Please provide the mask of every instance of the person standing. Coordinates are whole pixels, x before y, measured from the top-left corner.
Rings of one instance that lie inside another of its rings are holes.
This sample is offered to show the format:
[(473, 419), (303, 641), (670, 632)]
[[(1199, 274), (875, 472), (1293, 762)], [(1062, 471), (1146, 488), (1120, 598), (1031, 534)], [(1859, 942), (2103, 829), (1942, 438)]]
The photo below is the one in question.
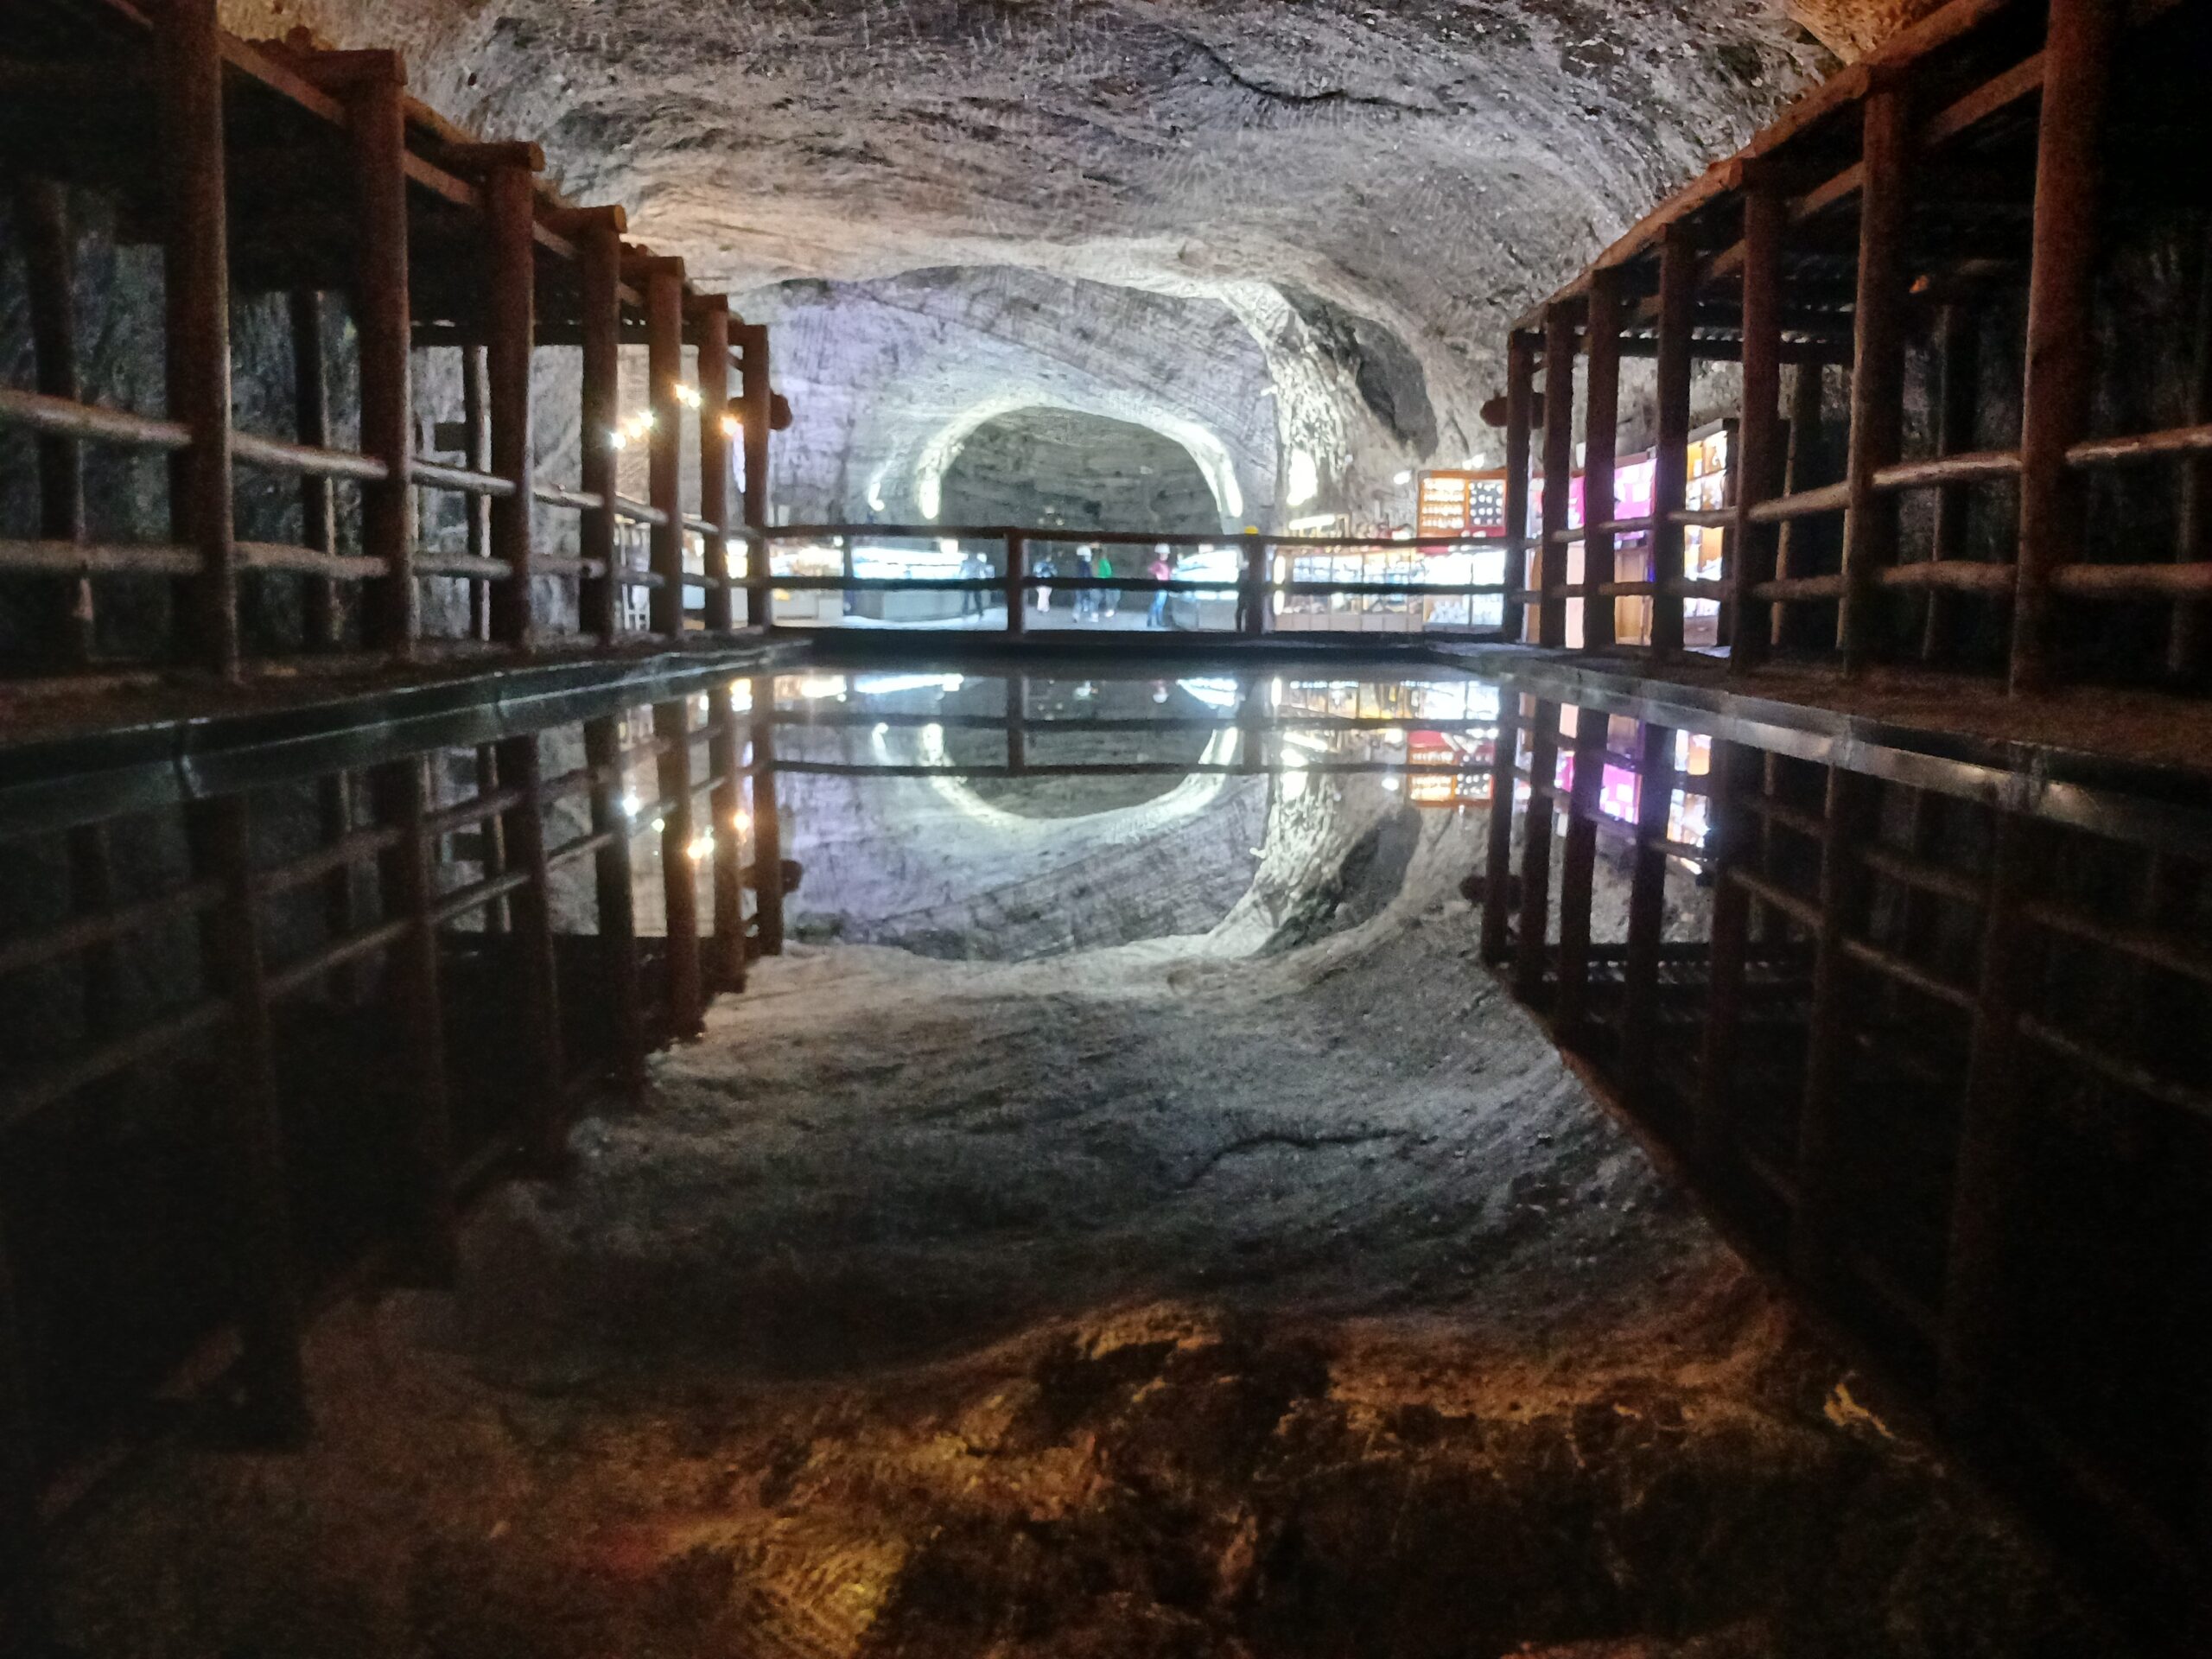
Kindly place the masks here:
[[(1086, 587), (1078, 587), (1074, 596), (1074, 616), (1079, 620), (1089, 619), (1095, 612), (1097, 595), (1095, 591)], [(1088, 581), (1095, 575), (1095, 565), (1091, 550), (1087, 546), (1077, 549), (1075, 572), (1079, 579)]]
[[(970, 550), (963, 559), (960, 570), (962, 579), (970, 581), (982, 581), (991, 575), (987, 563), (980, 553)], [(971, 588), (963, 591), (961, 616), (964, 620), (971, 615), (980, 620), (986, 614), (985, 594), (982, 588)]]
[[(1166, 547), (1157, 547), (1147, 569), (1147, 576), (1157, 582), (1172, 580), (1173, 569)], [(1154, 592), (1147, 626), (1156, 629), (1165, 626), (1168, 593), (1163, 589)]]
[[(1116, 613), (1121, 596), (1118, 589), (1105, 588), (1096, 591), (1095, 613), (1102, 617), (1110, 617)], [(1109, 554), (1103, 547), (1096, 556), (1094, 569), (1096, 576), (1102, 580), (1110, 579), (1115, 573)]]

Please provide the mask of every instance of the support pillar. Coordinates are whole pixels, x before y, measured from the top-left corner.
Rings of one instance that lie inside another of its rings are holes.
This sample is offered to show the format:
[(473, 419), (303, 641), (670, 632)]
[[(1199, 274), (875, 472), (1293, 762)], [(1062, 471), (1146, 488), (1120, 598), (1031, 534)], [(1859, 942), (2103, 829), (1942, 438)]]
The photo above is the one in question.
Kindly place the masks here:
[[(1780, 417), (1780, 253), (1788, 206), (1779, 188), (1770, 179), (1755, 177), (1747, 183), (1745, 205), (1745, 258), (1742, 282), (1743, 387), (1736, 460), (1736, 519), (1732, 534), (1730, 663), (1734, 671), (1750, 671), (1766, 660), (1777, 607), (1757, 600), (1751, 590), (1773, 576), (1777, 527), (1753, 521), (1750, 509), (1774, 497), (1782, 469)], [(1817, 373), (1808, 364), (1796, 371), (1801, 379)]]
[(737, 422), (729, 411), (730, 317), (727, 298), (715, 296), (701, 300), (696, 314), (697, 387), (700, 397), (699, 442), (701, 489), (699, 518), (714, 526), (705, 547), (704, 621), (709, 633), (728, 633), (733, 627), (733, 610), (728, 568), (728, 544), (735, 525), (732, 510), (732, 442)]
[(580, 528), (580, 555), (605, 573), (585, 577), (579, 591), (582, 629), (609, 647), (618, 640), (622, 588), (615, 508), (618, 483), (613, 437), (619, 424), (621, 229), (620, 210), (601, 208), (578, 228), (582, 310), (581, 488), (599, 503), (582, 513)]
[(172, 461), (172, 537), (200, 555), (201, 570), (188, 584), (191, 630), (195, 659), (225, 680), (242, 677), (242, 652), (238, 603), (238, 558), (233, 517), (226, 175), (221, 50), (215, 0), (176, 0), (162, 13), (161, 130), (168, 217), (164, 272), (168, 414), (190, 431), (191, 443)]
[(736, 330), (741, 355), (741, 395), (743, 403), (744, 524), (752, 533), (747, 558), (747, 613), (750, 626), (766, 628), (773, 626), (771, 548), (763, 537), (769, 525), (769, 442), (772, 419), (769, 333), (765, 325), (746, 325)]
[(1708, 1181), (1725, 1179), (1735, 1137), (1734, 1095), (1745, 976), (1751, 902), (1748, 892), (1732, 878), (1751, 849), (1751, 828), (1740, 800), (1756, 776), (1758, 757), (1734, 743), (1715, 742), (1709, 779), (1713, 887), (1708, 969), (1708, 999), (1700, 1053), (1692, 1133), (1692, 1165)]
[(1557, 591), (1567, 582), (1567, 548), (1561, 538), (1568, 525), (1573, 472), (1573, 416), (1575, 344), (1574, 319), (1566, 306), (1555, 303), (1547, 310), (1544, 352), (1544, 399), (1543, 486), (1536, 588), (1539, 593), (1537, 643), (1548, 648), (1563, 648), (1566, 643), (1566, 598)]
[(1910, 105), (1903, 86), (1879, 76), (1864, 104), (1859, 235), (1847, 484), (1848, 488), (1842, 562), (1843, 592), (1838, 614), (1837, 645), (1847, 676), (1862, 672), (1878, 652), (1878, 572), (1895, 563), (1897, 537), (1897, 498), (1875, 489), (1874, 474), (1898, 460), (1902, 441), (1906, 287), (1904, 257), (1911, 154)]
[(359, 227), (357, 305), (363, 450), (387, 467), (387, 478), (363, 485), (362, 551), (383, 562), (389, 575), (372, 586), (365, 631), (369, 644), (402, 656), (409, 655), (420, 631), (419, 594), (413, 569), (413, 521), (410, 475), (414, 454), (411, 359), (412, 327), (405, 160), (405, 92), (403, 73), (396, 54), (378, 54), (377, 72), (364, 74), (346, 90)]
[(781, 955), (785, 938), (785, 893), (783, 883), (781, 828), (777, 796), (773, 715), (775, 708), (774, 679), (763, 676), (753, 681), (753, 810), (754, 836), (754, 880), (760, 955)]
[(1534, 348), (1530, 337), (1516, 330), (1509, 337), (1504, 502), (1507, 575), (1503, 614), (1503, 636), (1509, 642), (1520, 642), (1529, 636), (1524, 602), (1516, 595), (1540, 580), (1529, 568), (1527, 537), (1529, 518)]
[(658, 761), (658, 788), (664, 812), (661, 842), (666, 930), (668, 1007), (671, 1036), (680, 1040), (696, 1036), (702, 1027), (702, 977), (697, 909), (697, 870), (690, 851), (695, 838), (693, 785), (688, 701), (679, 699), (654, 705), (653, 734), (663, 748)]
[(1514, 985), (1516, 996), (1529, 1007), (1541, 1007), (1548, 952), (1550, 868), (1553, 837), (1559, 706), (1555, 702), (1538, 701), (1531, 732), (1530, 793), (1523, 827), (1519, 923)]
[(2098, 163), (2114, 42), (2122, 21), (2121, 9), (2107, 0), (2050, 0), (2047, 29), (2029, 285), (2022, 425), (2019, 537), (2010, 682), (2014, 695), (2043, 692), (2054, 681), (2052, 581), (2058, 569), (2080, 558), (2084, 532), (2087, 481), (2065, 463), (2066, 452), (2087, 434), (2094, 365), (2091, 308), (2100, 188)]
[[(1979, 380), (1979, 331), (1977, 317), (1965, 305), (1954, 302), (1941, 307), (1936, 329), (1936, 418), (1935, 439), (1937, 454), (1946, 455), (1973, 450)], [(1937, 487), (1930, 557), (1939, 562), (1955, 561), (1966, 556), (1967, 518), (1972, 491), (1969, 486), (1952, 482)], [(1923, 662), (1937, 663), (1950, 655), (1954, 640), (1958, 596), (1938, 586), (1929, 589), (1920, 652)]]
[(1674, 781), (1675, 731), (1648, 722), (1642, 728), (1638, 756), (1638, 810), (1628, 915), (1623, 1001), (1621, 1060), (1622, 1087), (1628, 1099), (1640, 1109), (1649, 1109), (1655, 1099), (1658, 1046), (1659, 959), (1664, 917), (1665, 842)]
[(518, 160), (501, 160), (486, 169), (483, 194), (489, 241), (491, 287), (488, 358), (493, 436), (493, 472), (512, 485), (512, 493), (493, 499), (491, 513), (493, 555), (508, 566), (509, 576), (493, 586), (491, 619), (495, 639), (525, 651), (537, 644), (537, 625), (533, 591), (534, 554), (535, 459), (531, 386), (535, 332), (535, 206), (533, 169)]
[(525, 1091), (518, 1134), (526, 1168), (542, 1175), (556, 1174), (566, 1168), (565, 1070), (559, 1018), (559, 990), (551, 929), (549, 866), (543, 827), (542, 764), (537, 735), (527, 734), (503, 741), (499, 747), (499, 772), (505, 785), (520, 791), (520, 801), (503, 815), (512, 867), (527, 878), (510, 899), (515, 967), (520, 982), (523, 1017), (518, 1058)]
[(651, 590), (650, 612), (652, 632), (668, 639), (680, 638), (684, 631), (684, 515), (681, 490), (681, 447), (683, 407), (677, 394), (683, 381), (683, 270), (680, 261), (656, 258), (643, 267), (646, 304), (650, 388), (649, 406), (655, 418), (650, 434), (649, 502), (661, 518), (650, 530), (651, 567), (659, 583)]
[[(1584, 480), (1585, 492), (1583, 560), (1584, 586), (1592, 588), (1616, 580), (1615, 534), (1609, 529), (1599, 529), (1616, 518), (1615, 480), (1618, 418), (1620, 276), (1617, 270), (1601, 269), (1591, 272), (1585, 333), (1586, 354)], [(1615, 599), (1591, 593), (1583, 601), (1583, 645), (1588, 649), (1604, 649), (1616, 643)]]
[(1698, 256), (1683, 226), (1668, 228), (1662, 244), (1656, 365), (1657, 423), (1653, 496), (1651, 646), (1655, 659), (1667, 660), (1679, 656), (1682, 648), (1684, 602), (1680, 586), (1684, 572), (1684, 532), (1677, 517), (1686, 504), (1693, 334)]
[(1501, 689), (1499, 723), (1493, 746), (1491, 799), (1487, 828), (1484, 896), (1480, 933), (1480, 954), (1484, 964), (1502, 965), (1509, 954), (1511, 909), (1509, 903), (1512, 874), (1511, 833), (1516, 792), (1516, 762), (1522, 700), (1516, 692)]
[(635, 827), (623, 806), (622, 741), (619, 718), (606, 715), (584, 722), (587, 763), (592, 769), (591, 812), (594, 834), (609, 837), (594, 855), (596, 916), (619, 1085), (632, 1101), (643, 1096), (646, 1052), (635, 931), (632, 841)]
[(1610, 721), (1603, 711), (1586, 706), (1574, 709), (1575, 738), (1571, 798), (1560, 860), (1560, 914), (1557, 992), (1553, 1011), (1553, 1029), (1559, 1042), (1570, 1047), (1581, 1046), (1586, 1038), (1592, 913), (1600, 794)]
[[(43, 395), (77, 402), (82, 398), (76, 343), (77, 321), (74, 292), (74, 250), (66, 187), (54, 181), (24, 178), (15, 192), (16, 224), (23, 246), (37, 389)], [(58, 435), (41, 435), (36, 442), (40, 488), (40, 534), (48, 540), (80, 543), (86, 536), (83, 448), (79, 440)], [(56, 583), (56, 634), (63, 660), (75, 666), (90, 661), (94, 650), (94, 595), (90, 578), (78, 575)]]

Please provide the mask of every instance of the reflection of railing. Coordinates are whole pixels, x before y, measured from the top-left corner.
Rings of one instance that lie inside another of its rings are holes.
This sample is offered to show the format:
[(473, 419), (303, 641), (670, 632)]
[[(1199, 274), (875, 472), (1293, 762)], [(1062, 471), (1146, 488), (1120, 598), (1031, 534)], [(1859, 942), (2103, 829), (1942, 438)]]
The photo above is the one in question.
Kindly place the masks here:
[[(978, 527), (879, 524), (793, 525), (745, 533), (772, 565), (777, 544), (833, 544), (849, 550), (856, 542), (931, 542), (963, 548), (976, 543), (992, 543), (998, 563), (990, 575), (863, 576), (850, 573), (793, 573), (753, 578), (756, 592), (765, 585), (784, 593), (990, 594), (1006, 606), (1005, 632), (1027, 632), (1028, 601), (1039, 591), (1235, 597), (1235, 632), (1255, 637), (1273, 632), (1277, 601), (1304, 598), (1382, 598), (1466, 601), (1471, 609), (1466, 632), (1493, 632), (1471, 622), (1474, 601), (1506, 596), (1506, 582), (1426, 582), (1319, 581), (1287, 576), (1271, 569), (1276, 556), (1328, 553), (1425, 554), (1432, 550), (1500, 551), (1503, 541), (1458, 537), (1412, 538), (1300, 537), (1293, 535), (1098, 531), (1007, 526)], [(1036, 570), (1031, 557), (1032, 546), (1039, 544), (1210, 553), (1235, 550), (1238, 563), (1234, 577), (1086, 576)]]

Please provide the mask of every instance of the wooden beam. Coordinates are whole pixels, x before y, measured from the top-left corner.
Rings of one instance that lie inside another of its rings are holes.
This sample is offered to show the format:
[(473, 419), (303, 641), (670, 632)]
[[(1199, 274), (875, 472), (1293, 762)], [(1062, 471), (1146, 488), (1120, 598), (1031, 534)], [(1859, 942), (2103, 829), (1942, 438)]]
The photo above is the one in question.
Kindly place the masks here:
[(502, 643), (526, 649), (535, 645), (537, 627), (533, 594), (535, 454), (531, 387), (535, 330), (534, 180), (530, 171), (516, 165), (499, 165), (491, 168), (484, 187), (490, 285), (488, 355), (493, 433), (493, 472), (511, 486), (492, 505), (493, 556), (507, 564), (512, 577), (494, 586), (491, 602), (493, 636)]
[(1679, 656), (1682, 645), (1683, 600), (1669, 585), (1680, 582), (1683, 571), (1684, 534), (1675, 517), (1686, 502), (1692, 360), (1691, 327), (1697, 274), (1697, 253), (1686, 232), (1678, 226), (1668, 230), (1661, 246), (1659, 342), (1656, 372), (1657, 427), (1655, 457), (1650, 576), (1657, 589), (1652, 600), (1650, 645), (1655, 657), (1662, 661)]
[[(772, 405), (769, 332), (764, 325), (741, 325), (734, 331), (742, 358), (742, 451), (744, 461), (743, 523), (757, 537), (750, 542), (747, 556), (747, 620), (751, 626), (765, 628), (773, 626), (771, 550), (757, 535), (769, 527), (769, 448)], [(1020, 607), (1009, 609), (1009, 631), (1014, 631)]]
[(556, 1174), (568, 1168), (564, 1101), (565, 1068), (559, 1014), (559, 990), (551, 925), (550, 877), (543, 812), (543, 781), (538, 736), (526, 734), (499, 743), (497, 769), (505, 788), (516, 791), (516, 804), (501, 814), (511, 865), (523, 880), (509, 898), (522, 1018), (516, 1070), (524, 1087), (518, 1138), (527, 1168), (541, 1175)]
[(1897, 502), (1876, 486), (1875, 474), (1899, 459), (1903, 425), (1906, 276), (1904, 256), (1911, 164), (1910, 101), (1904, 86), (1885, 83), (1868, 96), (1864, 105), (1858, 289), (1843, 563), (1844, 591), (1839, 611), (1837, 643), (1847, 675), (1862, 672), (1877, 651), (1877, 587), (1879, 572), (1896, 562)]
[(404, 1074), (404, 1221), (402, 1260), (411, 1283), (438, 1287), (450, 1283), (458, 1262), (458, 1236), (444, 1025), (439, 991), (437, 936), (430, 918), (432, 888), (423, 758), (411, 757), (379, 766), (371, 776), (378, 823), (397, 837), (378, 858), (383, 915), (406, 922), (406, 931), (387, 954), (389, 988)]
[[(1615, 490), (1620, 362), (1619, 316), (1622, 279), (1616, 270), (1593, 271), (1589, 289), (1585, 334), (1586, 353), (1584, 478), (1585, 481), (1583, 566), (1586, 582), (1600, 583), (1617, 580), (1615, 537), (1609, 526), (1616, 517)], [(1583, 601), (1583, 639), (1585, 648), (1598, 649), (1611, 645), (1616, 639), (1614, 601), (1593, 596)]]
[[(22, 245), (37, 389), (41, 395), (73, 403), (82, 398), (78, 365), (73, 245), (66, 186), (49, 179), (19, 179), (15, 192), (16, 221)], [(49, 541), (80, 543), (86, 536), (83, 451), (79, 441), (62, 434), (42, 434), (38, 440), (41, 536)], [(76, 666), (91, 661), (94, 647), (94, 598), (90, 579), (80, 576), (57, 585), (56, 637), (62, 661)]]
[(2107, 0), (2050, 0), (2044, 55), (2045, 76), (2038, 141), (2023, 400), (2018, 554), (2009, 683), (2015, 695), (2041, 692), (2053, 682), (2053, 581), (2058, 570), (2081, 556), (2086, 509), (2086, 480), (2066, 464), (2067, 451), (2087, 434), (2094, 369), (2092, 306), (2099, 204), (2098, 161), (2120, 14)]
[[(1598, 823), (1610, 719), (1604, 711), (1589, 706), (1576, 708), (1573, 783), (1560, 861), (1560, 942), (1557, 957), (1558, 981), (1552, 1017), (1553, 1030), (1559, 1042), (1572, 1048), (1586, 1040), (1592, 906)], [(1611, 278), (1611, 272), (1592, 273), (1592, 298), (1594, 308), (1600, 288)]]
[(1708, 846), (1713, 854), (1708, 991), (1692, 1128), (1691, 1162), (1708, 1181), (1725, 1182), (1730, 1172), (1736, 1133), (1734, 1103), (1751, 904), (1749, 893), (1733, 875), (1752, 852), (1753, 827), (1742, 810), (1741, 793), (1756, 785), (1757, 754), (1736, 744), (1716, 741), (1713, 747)]
[(1794, 1275), (1816, 1294), (1834, 1291), (1844, 1273), (1843, 1233), (1848, 1189), (1845, 1177), (1851, 1148), (1850, 1107), (1843, 1089), (1853, 1019), (1852, 957), (1847, 946), (1861, 927), (1868, 880), (1861, 849), (1871, 838), (1872, 813), (1878, 801), (1878, 786), (1866, 775), (1833, 766), (1827, 771), (1818, 892), (1815, 906), (1815, 957), (1797, 1155), (1799, 1202), (1793, 1220), (1789, 1254)]
[(742, 416), (732, 409), (730, 393), (731, 340), (729, 310), (726, 298), (700, 299), (690, 308), (697, 343), (697, 385), (701, 402), (698, 423), (701, 480), (700, 518), (715, 528), (706, 538), (704, 563), (709, 580), (704, 596), (705, 625), (709, 632), (726, 633), (733, 627), (734, 608), (728, 585), (728, 544), (738, 522), (733, 510), (733, 430)]
[(1514, 594), (1531, 585), (1539, 574), (1528, 569), (1528, 533), (1534, 364), (1534, 347), (1529, 337), (1517, 330), (1509, 337), (1507, 360), (1506, 419), (1505, 539), (1509, 592), (1503, 602), (1503, 637), (1509, 641), (1524, 640), (1529, 632), (1523, 607)]
[(752, 681), (752, 813), (754, 840), (753, 875), (760, 955), (780, 955), (785, 943), (785, 893), (783, 878), (781, 825), (777, 790), (774, 730), (774, 678), (763, 676)]
[(645, 1086), (645, 1057), (646, 1052), (635, 927), (632, 846), (636, 827), (626, 809), (620, 732), (617, 716), (603, 715), (584, 722), (587, 764), (592, 768), (591, 819), (594, 835), (607, 837), (594, 855), (597, 930), (618, 1083), (626, 1098), (641, 1098)]
[[(1556, 770), (1559, 704), (1539, 699), (1531, 726), (1530, 794), (1523, 821), (1520, 891), (1519, 926), (1514, 977), (1515, 995), (1532, 1007), (1541, 1007), (1547, 966), (1550, 902), (1549, 884), (1554, 825), (1554, 787)], [(1495, 775), (1510, 780), (1512, 768), (1502, 766)]]
[(1666, 855), (1664, 848), (1674, 784), (1675, 733), (1670, 728), (1645, 721), (1641, 732), (1637, 765), (1638, 810), (1629, 904), (1622, 1005), (1621, 1087), (1630, 1100), (1647, 1112), (1655, 1103), (1658, 1056), (1658, 969), (1664, 917)]
[(290, 1209), (285, 1140), (275, 1066), (274, 1038), (258, 925), (248, 805), (243, 797), (227, 796), (194, 804), (188, 815), (195, 874), (220, 885), (221, 899), (201, 916), (202, 947), (211, 988), (226, 1007), (220, 1121), (228, 1187), (222, 1211), (229, 1217), (242, 1351), (240, 1367), (250, 1427), (257, 1440), (272, 1446), (296, 1446), (308, 1433), (308, 1420), (302, 1351), (305, 1316)]
[(582, 262), (582, 359), (581, 486), (601, 504), (583, 512), (579, 536), (582, 556), (601, 564), (610, 575), (586, 579), (579, 594), (582, 629), (612, 646), (620, 633), (620, 585), (612, 577), (619, 561), (616, 516), (617, 469), (613, 438), (619, 422), (621, 304), (619, 294), (622, 240), (616, 219), (604, 213), (574, 228)]
[(1494, 743), (1491, 800), (1486, 831), (1485, 874), (1480, 937), (1480, 955), (1485, 965), (1501, 966), (1508, 957), (1512, 911), (1510, 899), (1512, 874), (1511, 828), (1516, 798), (1514, 764), (1517, 746), (1522, 697), (1510, 690), (1500, 689), (1500, 718)]
[[(1979, 391), (1979, 318), (1966, 304), (1954, 300), (1940, 307), (1935, 329), (1936, 418), (1935, 447), (1939, 457), (1973, 453)], [(1955, 563), (1966, 556), (1971, 492), (1965, 482), (1948, 482), (1937, 487), (1930, 555), (1932, 562)], [(1923, 620), (1921, 653), (1923, 662), (1936, 663), (1949, 656), (1955, 630), (1955, 601), (1941, 586), (1929, 588)]]
[(166, 10), (160, 34), (162, 145), (168, 216), (164, 270), (167, 410), (189, 432), (190, 446), (172, 463), (172, 539), (197, 550), (201, 572), (191, 584), (191, 628), (197, 660), (224, 679), (236, 680), (242, 669), (232, 472), (230, 322), (221, 30), (217, 24), (215, 0), (178, 0)]
[(1773, 607), (1760, 604), (1752, 595), (1758, 584), (1773, 579), (1777, 528), (1750, 518), (1751, 509), (1776, 495), (1782, 472), (1780, 413), (1780, 268), (1785, 205), (1781, 192), (1770, 180), (1753, 179), (1745, 191), (1743, 276), (1744, 364), (1735, 467), (1737, 520), (1732, 537), (1735, 586), (1730, 639), (1730, 667), (1738, 671), (1754, 669), (1765, 660), (1770, 642)]
[(689, 700), (678, 699), (654, 705), (653, 730), (662, 749), (658, 760), (658, 789), (664, 809), (661, 855), (666, 925), (667, 998), (671, 1037), (680, 1040), (696, 1036), (702, 1027), (702, 971), (698, 926), (697, 867), (690, 851), (696, 837)]
[(1569, 524), (1573, 468), (1573, 428), (1575, 346), (1574, 319), (1563, 305), (1548, 313), (1544, 353), (1545, 406), (1543, 484), (1537, 587), (1544, 595), (1539, 601), (1537, 644), (1556, 649), (1566, 644), (1565, 601), (1554, 594), (1567, 582), (1567, 551), (1560, 538)]
[(672, 639), (683, 632), (683, 520), (681, 464), (683, 409), (677, 391), (683, 384), (683, 274), (679, 261), (646, 261), (644, 277), (649, 332), (649, 406), (655, 416), (650, 436), (649, 503), (664, 517), (651, 529), (651, 568), (663, 579), (649, 596), (653, 632)]
[(410, 471), (412, 464), (411, 292), (405, 159), (404, 87), (396, 55), (378, 73), (364, 73), (346, 87), (358, 218), (356, 322), (359, 339), (362, 449), (388, 469), (385, 480), (362, 486), (363, 553), (383, 561), (389, 575), (372, 587), (365, 632), (369, 645), (406, 657), (420, 631), (418, 588), (412, 566), (415, 538)]

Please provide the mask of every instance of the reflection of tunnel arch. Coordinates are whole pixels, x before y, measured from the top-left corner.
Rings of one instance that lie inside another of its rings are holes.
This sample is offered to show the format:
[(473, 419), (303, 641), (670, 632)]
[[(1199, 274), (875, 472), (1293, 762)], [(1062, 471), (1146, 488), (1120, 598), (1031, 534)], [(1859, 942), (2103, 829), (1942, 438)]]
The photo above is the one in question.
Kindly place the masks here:
[(1003, 413), (976, 427), (947, 466), (940, 484), (940, 518), (949, 524), (1064, 525), (1074, 529), (1210, 533), (1219, 528), (1219, 511), (1212, 486), (1189, 452), (1175, 440), (1142, 424), (1064, 409), (1038, 406)]

